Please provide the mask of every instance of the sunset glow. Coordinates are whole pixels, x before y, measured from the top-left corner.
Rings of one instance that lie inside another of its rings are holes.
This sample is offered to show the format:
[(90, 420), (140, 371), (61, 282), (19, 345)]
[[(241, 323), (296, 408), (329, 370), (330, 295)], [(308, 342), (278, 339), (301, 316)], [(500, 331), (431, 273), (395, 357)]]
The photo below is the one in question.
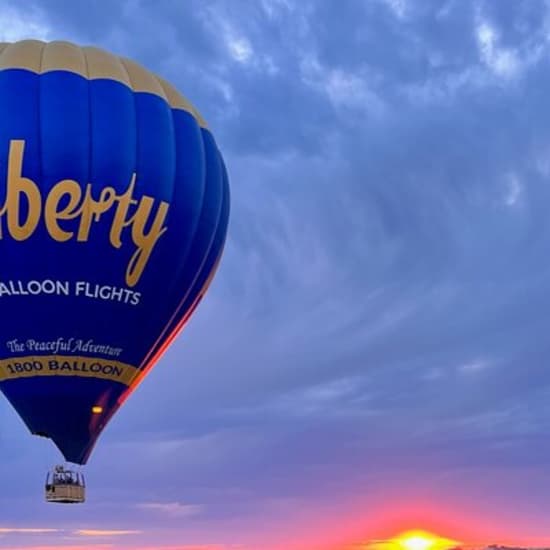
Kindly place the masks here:
[(426, 533), (419, 532), (417, 533), (413, 533), (407, 534), (398, 540), (399, 545), (405, 550), (429, 550), (435, 545), (436, 538)]
[(447, 538), (441, 537), (424, 530), (411, 530), (386, 540), (380, 540), (372, 542), (364, 548), (380, 550), (446, 550), (459, 546), (461, 542)]
[(457, 546), (459, 542), (436, 536), (424, 531), (409, 531), (397, 537), (393, 542), (402, 550), (445, 550)]

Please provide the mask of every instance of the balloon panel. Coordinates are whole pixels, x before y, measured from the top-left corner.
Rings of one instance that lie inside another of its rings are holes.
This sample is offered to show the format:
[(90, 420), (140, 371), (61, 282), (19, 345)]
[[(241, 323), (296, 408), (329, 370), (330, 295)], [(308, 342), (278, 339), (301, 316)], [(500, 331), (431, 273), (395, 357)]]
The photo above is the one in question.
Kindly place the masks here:
[(140, 89), (154, 86), (132, 67), (128, 84), (121, 78), (89, 78), (75, 70), (56, 69), (45, 72), (24, 67), (0, 69), (0, 273), (0, 387), (32, 432), (52, 438), (68, 461), (85, 464), (102, 429), (158, 357), (158, 353), (191, 310), (214, 273), (223, 248), (229, 215), (229, 191), (223, 162), (214, 139), (198, 115), (171, 94)]

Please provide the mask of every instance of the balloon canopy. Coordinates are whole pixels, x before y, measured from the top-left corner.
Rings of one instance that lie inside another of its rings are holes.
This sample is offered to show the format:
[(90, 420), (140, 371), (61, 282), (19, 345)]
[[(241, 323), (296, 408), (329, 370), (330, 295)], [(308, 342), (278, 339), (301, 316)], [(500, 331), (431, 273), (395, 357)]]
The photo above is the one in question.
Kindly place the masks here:
[(25, 41), (0, 45), (0, 388), (33, 434), (50, 437), (70, 463), (85, 464), (101, 431), (184, 325), (207, 290), (222, 255), (229, 218), (229, 184), (223, 160), (212, 135), (199, 113), (172, 85), (132, 61), (93, 47), (79, 47), (68, 42)]

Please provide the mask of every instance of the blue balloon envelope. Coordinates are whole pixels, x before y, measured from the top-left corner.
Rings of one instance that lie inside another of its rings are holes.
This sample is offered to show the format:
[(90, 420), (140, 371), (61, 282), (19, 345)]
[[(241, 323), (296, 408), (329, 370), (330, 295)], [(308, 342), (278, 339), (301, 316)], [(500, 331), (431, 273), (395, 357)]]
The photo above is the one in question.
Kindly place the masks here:
[(0, 388), (33, 434), (50, 437), (70, 463), (85, 464), (103, 428), (157, 360), (195, 310), (216, 272), (225, 242), (229, 216), (229, 189), (226, 169), (214, 138), (196, 109), (168, 83), (132, 61), (95, 48), (82, 48), (66, 42), (23, 41), (0, 46)]

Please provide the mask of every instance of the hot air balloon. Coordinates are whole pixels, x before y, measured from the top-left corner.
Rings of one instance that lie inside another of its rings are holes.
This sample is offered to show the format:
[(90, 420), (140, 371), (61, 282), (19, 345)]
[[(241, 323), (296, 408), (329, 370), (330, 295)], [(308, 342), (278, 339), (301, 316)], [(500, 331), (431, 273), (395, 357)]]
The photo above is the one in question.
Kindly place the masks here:
[[(32, 434), (51, 438), (69, 464), (85, 465), (102, 430), (189, 319), (213, 279), (224, 248), (229, 216), (229, 188), (226, 168), (214, 138), (198, 111), (169, 83), (133, 61), (94, 47), (80, 47), (71, 43), (28, 40), (0, 45), (0, 388)], [(57, 467), (46, 483), (48, 501), (83, 502), (84, 482), (62, 467)], [(81, 487), (77, 495), (67, 487)]]

